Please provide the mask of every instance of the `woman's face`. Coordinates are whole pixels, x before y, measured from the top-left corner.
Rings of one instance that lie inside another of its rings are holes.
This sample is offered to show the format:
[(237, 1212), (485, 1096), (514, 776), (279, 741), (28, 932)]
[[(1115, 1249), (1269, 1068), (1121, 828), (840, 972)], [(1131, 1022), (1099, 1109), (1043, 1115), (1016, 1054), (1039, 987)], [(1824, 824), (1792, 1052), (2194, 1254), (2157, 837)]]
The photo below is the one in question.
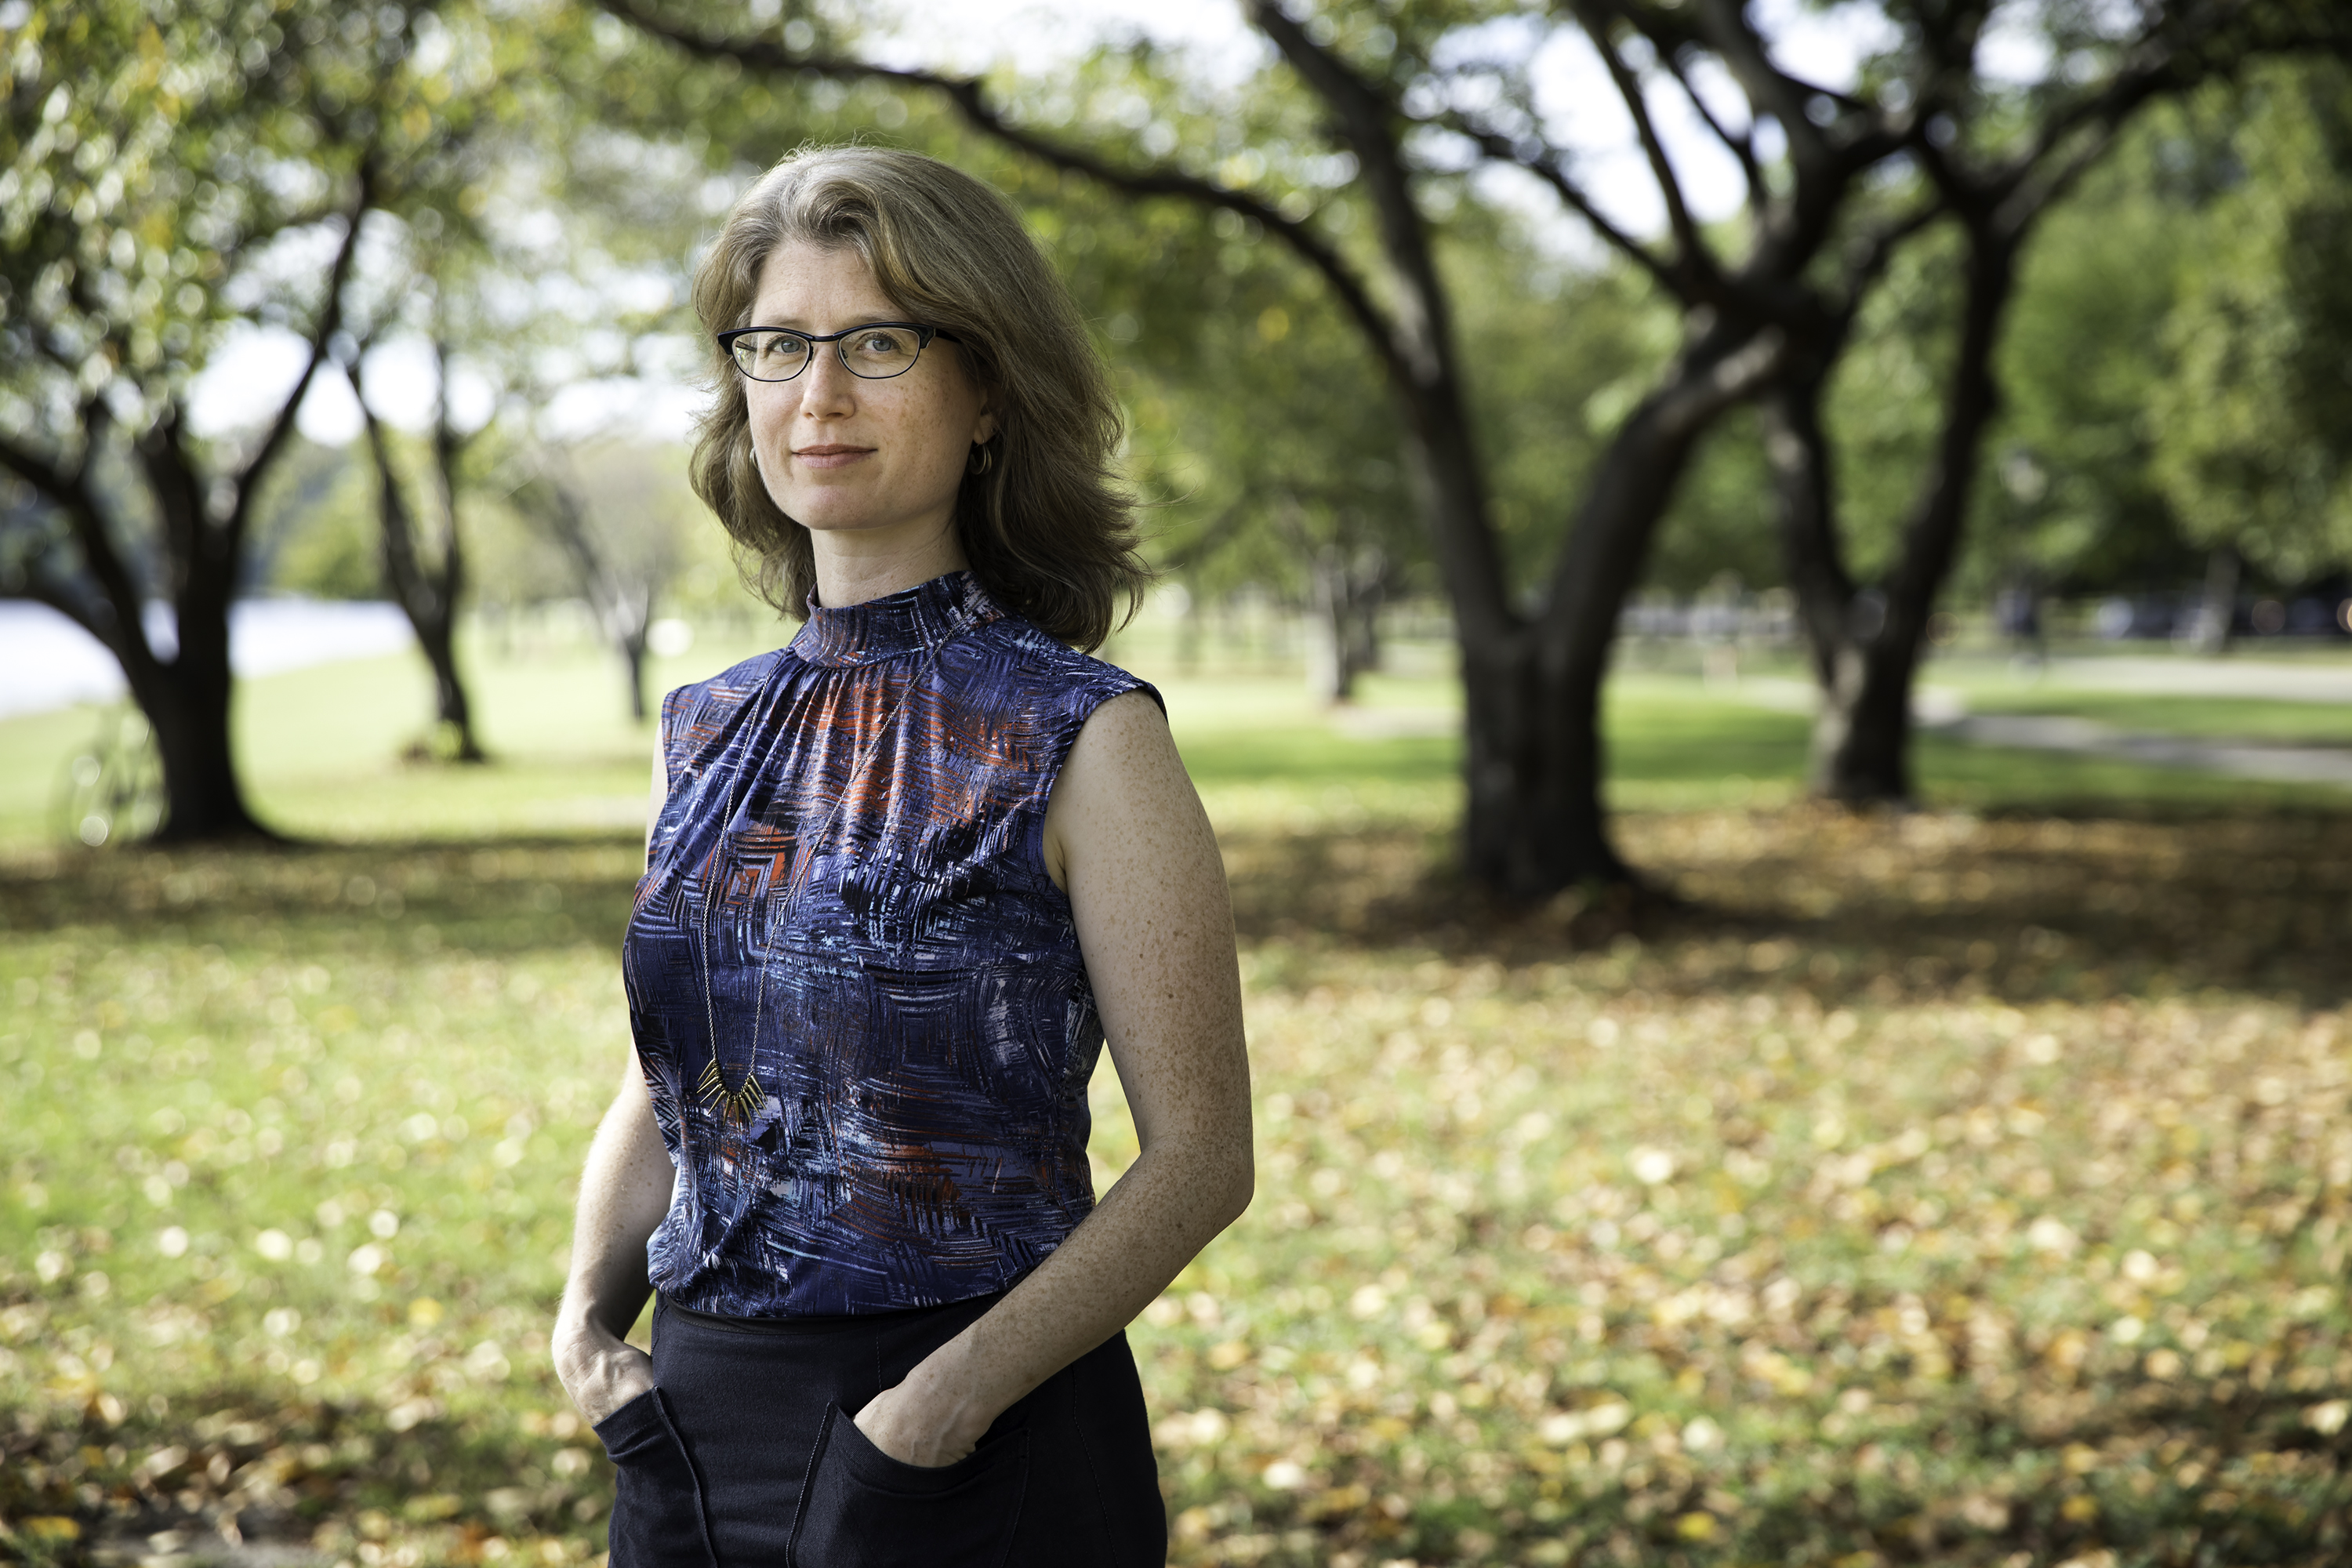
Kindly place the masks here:
[[(819, 344), (807, 367), (790, 382), (743, 381), (754, 452), (767, 492), (784, 513), (819, 534), (857, 531), (870, 546), (912, 545), (948, 531), (972, 445), (994, 434), (995, 418), (952, 342), (935, 338), (909, 371), (887, 379), (861, 379), (845, 368), (835, 344)], [(883, 293), (864, 259), (854, 248), (820, 247), (803, 241), (778, 247), (762, 268), (749, 325), (791, 328), (820, 336), (872, 322), (912, 320)]]

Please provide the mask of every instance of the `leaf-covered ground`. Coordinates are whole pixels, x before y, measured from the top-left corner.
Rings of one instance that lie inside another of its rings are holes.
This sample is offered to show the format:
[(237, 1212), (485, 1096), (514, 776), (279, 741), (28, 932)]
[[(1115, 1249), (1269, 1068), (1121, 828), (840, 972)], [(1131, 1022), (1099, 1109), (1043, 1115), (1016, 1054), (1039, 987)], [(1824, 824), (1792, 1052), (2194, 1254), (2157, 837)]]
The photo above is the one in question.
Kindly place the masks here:
[[(1179, 1563), (2328, 1563), (2344, 1559), (2352, 1363), (2342, 1286), (2352, 1235), (2347, 938), (2352, 935), (2352, 820), (2341, 816), (1853, 819), (1798, 810), (1631, 816), (1627, 849), (1690, 904), (1666, 915), (1568, 900), (1533, 914), (1494, 911), (1432, 871), (1444, 846), (1411, 821), (1276, 824), (1230, 833), (1261, 1112), (1258, 1201), (1131, 1331), (1155, 1413)], [(27, 1561), (186, 1559), (238, 1538), (353, 1565), (589, 1562), (600, 1550), (608, 1468), (568, 1413), (541, 1349), (561, 1270), (573, 1175), (625, 1038), (612, 946), (637, 860), (619, 838), (234, 855), (16, 856), (0, 875), (0, 1550)], [(1133, 1145), (1107, 1079), (1097, 1147), (1108, 1178)]]

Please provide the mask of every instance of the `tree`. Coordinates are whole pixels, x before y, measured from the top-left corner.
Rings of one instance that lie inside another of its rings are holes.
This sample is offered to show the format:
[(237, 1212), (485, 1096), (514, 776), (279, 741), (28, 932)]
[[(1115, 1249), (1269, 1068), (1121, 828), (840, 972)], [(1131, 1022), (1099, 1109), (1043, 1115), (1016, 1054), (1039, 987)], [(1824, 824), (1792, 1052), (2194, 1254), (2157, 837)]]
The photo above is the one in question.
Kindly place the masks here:
[[(456, 429), (450, 407), (450, 354), (446, 331), (435, 331), (432, 342), (436, 390), (427, 483), (417, 487), (404, 479), (385, 423), (367, 400), (360, 365), (367, 339), (341, 367), (362, 410), (368, 448), (375, 474), (383, 584), (408, 619), (434, 677), (437, 720), (450, 761), (478, 764), (488, 760), (475, 733), (470, 700), (457, 663), (456, 641), (461, 601), (467, 588), (467, 556), (459, 525), (460, 463), (471, 438)], [(420, 549), (419, 532), (430, 518), (435, 534), (430, 544)]]
[[(1156, 119), (1086, 142), (1032, 131), (1006, 114), (982, 80), (864, 61), (802, 15), (748, 37), (712, 32), (641, 0), (600, 0), (604, 8), (693, 55), (787, 80), (873, 81), (937, 93), (992, 142), (1131, 199), (1175, 198), (1257, 225), (1317, 275), (1378, 366), (1399, 415), (1401, 456), (1454, 616), (1466, 692), (1465, 866), (1472, 879), (1510, 898), (1539, 898), (1578, 883), (1630, 879), (1607, 832), (1600, 795), (1599, 692), (1619, 611), (1685, 468), (1710, 424), (1768, 381), (1796, 345), (1823, 333), (1909, 223), (1899, 216), (1875, 233), (1847, 234), (1837, 222), (1859, 177), (1916, 136), (1920, 120), (1909, 107), (1838, 100), (1781, 69), (1737, 0), (1681, 7), (1595, 2), (1575, 8), (1637, 130), (1671, 220), (1666, 237), (1647, 244), (1609, 222), (1580, 182), (1572, 154), (1546, 140), (1525, 69), (1531, 37), (1563, 25), (1545, 10), (1507, 6), (1331, 7), (1303, 22), (1265, 0), (1252, 0), (1244, 13), (1286, 68), (1271, 90), (1302, 99), (1326, 148), (1282, 186), (1263, 158), (1214, 140), (1189, 160), (1168, 156), (1179, 141)], [(1546, 584), (1532, 596), (1514, 591), (1492, 513), (1490, 475), (1475, 434), (1470, 392), (1423, 189), (1458, 177), (1465, 157), (1505, 162), (1537, 176), (1681, 310), (1680, 338), (1665, 364), (1616, 426), (1570, 517)], [(1734, 259), (1696, 223), (1650, 111), (1651, 92), (1682, 93), (1748, 174), (1747, 252)], [(1746, 125), (1726, 122), (1692, 82), (1698, 57), (1719, 61), (1748, 101)], [(1502, 49), (1466, 47), (1472, 24), (1517, 21)], [(1788, 129), (1788, 158), (1762, 154), (1754, 127), (1769, 119)]]
[(647, 449), (608, 439), (585, 449), (563, 450), (537, 446), (516, 458), (521, 476), (509, 497), (513, 506), (560, 552), (601, 635), (621, 659), (632, 720), (645, 723), (650, 712), (645, 681), (645, 662), (656, 605), (680, 565), (682, 554), (675, 515), (684, 477)]
[[(185, 840), (261, 832), (245, 803), (231, 751), (228, 606), (239, 588), (255, 498), (292, 434), (296, 411), (326, 358), (385, 146), (369, 93), (384, 62), (398, 59), (406, 13), (395, 5), (346, 18), (341, 7), (248, 3), (218, 7), (110, 1), (36, 7), (10, 38), (0, 129), (0, 465), (37, 500), (0, 523), (0, 592), (48, 603), (107, 644), (156, 736), (166, 802), (160, 837)], [(187, 384), (231, 321), (300, 324), (308, 346), (303, 372), (256, 439), (237, 450), (210, 451), (187, 430)], [(158, 596), (173, 611), (170, 639), (151, 637), (142, 612)], [(296, 248), (312, 255), (308, 288), (284, 276)]]
[(1930, 614), (1955, 560), (1979, 475), (1983, 441), (2000, 404), (1995, 356), (2024, 247), (2041, 219), (2112, 146), (2124, 125), (2147, 103), (2240, 69), (2256, 55), (2321, 46), (2343, 47), (2352, 30), (2339, 8), (2252, 0), (2215, 0), (2214, 4), (2136, 11), (2119, 32), (2107, 13), (2053, 5), (2042, 16), (2054, 59), (2065, 67), (2021, 98), (1982, 79), (1976, 58), (1991, 4), (1906, 8), (1912, 58), (1938, 63), (1933, 76), (1904, 81), (1902, 98), (1923, 104), (1937, 131), (1914, 150), (1924, 180), (1958, 237), (1958, 315), (1941, 395), (1937, 427), (1890, 562), (1876, 584), (1862, 586), (1846, 565), (1840, 541), (1830, 442), (1820, 412), (1843, 334), (1775, 384), (1764, 402), (1790, 571), (1823, 696), (1815, 731), (1813, 788), (1853, 804), (1909, 799), (1909, 696)]
[[(383, 587), (407, 617), (434, 680), (438, 731), (436, 749), (458, 763), (484, 763), (455, 642), (469, 581), (459, 506), (467, 452), (488, 426), (488, 419), (461, 431), (452, 402), (452, 374), (461, 348), (468, 369), (502, 349), (483, 297), (497, 278), (486, 181), (503, 159), (529, 160), (535, 152), (514, 131), (527, 116), (509, 80), (534, 74), (513, 58), (499, 58), (509, 42), (488, 16), (453, 11), (423, 16), (415, 28), (422, 62), (418, 110), (430, 130), (381, 181), (378, 195), (389, 256), (369, 284), (340, 365), (362, 411), (376, 492)], [(396, 444), (366, 393), (362, 366), (371, 351), (402, 335), (424, 342), (433, 366), (434, 397), (423, 482), (404, 475)], [(551, 94), (530, 100), (531, 118), (543, 118), (561, 99)]]

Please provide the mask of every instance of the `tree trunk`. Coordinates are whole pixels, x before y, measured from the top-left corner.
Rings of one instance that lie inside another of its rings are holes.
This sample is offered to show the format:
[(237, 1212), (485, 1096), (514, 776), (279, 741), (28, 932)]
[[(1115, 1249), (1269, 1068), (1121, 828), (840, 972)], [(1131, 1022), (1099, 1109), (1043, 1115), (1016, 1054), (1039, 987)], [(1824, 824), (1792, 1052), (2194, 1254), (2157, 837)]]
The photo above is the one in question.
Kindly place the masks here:
[[(1879, 585), (1846, 595), (1842, 615), (1831, 615), (1832, 589), (1843, 574), (1836, 563), (1833, 523), (1818, 422), (1819, 382), (1774, 401), (1775, 468), (1783, 505), (1783, 533), (1822, 687), (1814, 742), (1812, 789), (1822, 796), (1857, 805), (1908, 802), (1916, 794), (1910, 768), (1911, 693), (1929, 619), (1952, 565), (1972, 495), (1982, 437), (2000, 405), (1993, 359), (2025, 229), (1998, 225), (1989, 215), (1970, 222), (1962, 324), (1947, 389), (1942, 428), (1891, 569)], [(1814, 516), (1790, 515), (1790, 500), (1804, 504), (1804, 486), (1790, 477), (1790, 459), (1816, 472)], [(1800, 416), (1793, 406), (1801, 401), (1811, 411)]]
[(455, 515), (455, 500), (447, 471), (455, 457), (444, 439), (436, 438), (436, 460), (441, 474), (445, 521), (437, 564), (427, 564), (417, 546), (415, 520), (400, 483), (386, 433), (373, 412), (367, 408), (355, 369), (346, 371), (363, 410), (372, 456), (378, 470), (380, 520), (385, 584), (409, 622), (435, 680), (437, 723), (454, 741), (449, 760), (468, 764), (487, 762), (473, 728), (468, 697), (457, 666), (454, 644), (464, 577), (464, 559)]
[(1827, 366), (1817, 360), (1780, 381), (1760, 402), (1766, 452), (1773, 480), (1784, 562), (1817, 683), (1818, 701), (1810, 746), (1809, 786), (1815, 795), (1832, 795), (1838, 757), (1845, 751), (1864, 683), (1864, 637), (1883, 616), (1883, 600), (1859, 595), (1843, 563), (1837, 540), (1833, 472), (1820, 415)]
[[(128, 558), (117, 543), (91, 466), (109, 457), (111, 395), (128, 384), (94, 387), (79, 405), (80, 452), (69, 462), (51, 460), (11, 445), (0, 446), (1, 461), (60, 511), (79, 549), (80, 572), (62, 578), (46, 573), (37, 550), (31, 595), (72, 617), (112, 650), (153, 734), (163, 779), (164, 808), (157, 840), (175, 843), (275, 837), (257, 822), (246, 804), (236, 772), (231, 719), (234, 682), (229, 647), (229, 614), (245, 564), (244, 545), (255, 499), (294, 430), (297, 414), (341, 321), (341, 297), (354, 261), (362, 219), (373, 198), (373, 159), (362, 159), (356, 199), (329, 275), (304, 368), (257, 444), (239, 465), (206, 474), (184, 440), (184, 409), (175, 392), (164, 391), (160, 410), (131, 437), (130, 457), (152, 508), (152, 544)], [(174, 607), (176, 648), (169, 661), (160, 658), (143, 630), (142, 609), (159, 584)]]
[(1465, 694), (1465, 868), (1472, 878), (1513, 899), (1538, 900), (1573, 887), (1636, 880), (1610, 839), (1601, 793), (1604, 754), (1598, 717), (1619, 615), (1698, 439), (1717, 417), (1777, 367), (1782, 345), (1779, 333), (1717, 321), (1678, 356), (1660, 384), (1630, 416), (1601, 457), (1559, 559), (1545, 613), (1532, 626), (1479, 618), (1457, 598), (1455, 607)]
[(2242, 558), (2234, 547), (2224, 543), (2210, 552), (2193, 639), (2197, 653), (2214, 658), (2229, 652), (2232, 640), (2238, 595), (2242, 571)]
[(1359, 598), (1346, 630), (1348, 656), (1359, 675), (1380, 670), (1382, 660), (1380, 619), (1386, 597), (1387, 577), (1384, 562), (1381, 573)]
[(1578, 886), (1631, 882), (1633, 876), (1611, 842), (1599, 787), (1602, 759), (1598, 726), (1599, 680), (1589, 668), (1548, 668), (1543, 641), (1530, 632), (1508, 638), (1463, 638), (1466, 800), (1463, 854), (1469, 877), (1507, 898), (1533, 901)]
[(118, 628), (127, 682), (153, 731), (163, 777), (165, 805), (156, 841), (171, 843), (272, 837), (248, 811), (236, 764), (231, 721), (234, 689), (229, 620), (242, 563), (242, 510), (225, 520), (213, 514), (208, 485), (184, 443), (177, 410), (173, 407), (140, 436), (133, 446), (160, 522), (174, 619), (174, 651), (168, 662), (156, 658), (134, 610)]
[(584, 505), (567, 482), (544, 471), (518, 493), (529, 512), (537, 517), (572, 563), (584, 601), (603, 637), (622, 658), (633, 721), (645, 722), (650, 711), (645, 688), (645, 660), (654, 606), (667, 568), (662, 563), (639, 561), (635, 571), (618, 560), (593, 535)]
[(142, 442), (141, 453), (177, 576), (173, 597), (175, 648), (168, 661), (156, 655), (141, 619), (118, 613), (108, 628), (132, 696), (152, 730), (163, 776), (164, 808), (155, 840), (171, 844), (272, 837), (247, 809), (235, 762), (231, 713), (234, 693), (229, 621), (239, 554), (223, 546), (204, 511), (197, 475), (185, 468), (173, 431)]
[(624, 662), (633, 722), (642, 724), (647, 721), (649, 713), (646, 684), (646, 659), (648, 619), (640, 617), (635, 630), (624, 633), (615, 639)]
[(1377, 550), (1350, 551), (1344, 542), (1307, 548), (1312, 587), (1308, 619), (1307, 680), (1311, 697), (1328, 705), (1352, 701), (1358, 679), (1377, 663), (1377, 617), (1386, 578), (1385, 562)]
[(469, 700), (455, 662), (453, 617), (438, 624), (438, 635), (428, 643), (420, 636), (420, 641), (435, 676), (438, 722), (446, 728), (455, 742), (451, 760), (463, 763), (484, 763), (488, 758), (479, 745), (472, 724)]
[(165, 798), (163, 817), (154, 838), (159, 843), (194, 843), (241, 838), (273, 838), (247, 809), (235, 762), (230, 726), (233, 687), (222, 658), (217, 669), (204, 668), (212, 662), (200, 657), (192, 666), (189, 643), (184, 639), (179, 658), (150, 677), (132, 696), (151, 722), (161, 763)]

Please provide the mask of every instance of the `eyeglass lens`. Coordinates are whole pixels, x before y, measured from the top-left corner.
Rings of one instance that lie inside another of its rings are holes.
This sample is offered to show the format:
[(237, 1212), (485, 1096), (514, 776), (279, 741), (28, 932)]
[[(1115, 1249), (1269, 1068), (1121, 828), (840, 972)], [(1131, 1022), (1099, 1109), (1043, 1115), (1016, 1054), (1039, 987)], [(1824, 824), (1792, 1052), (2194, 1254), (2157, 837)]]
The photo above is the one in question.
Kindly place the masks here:
[[(843, 363), (855, 374), (870, 379), (888, 378), (903, 374), (914, 364), (922, 346), (918, 333), (906, 329), (880, 326), (862, 328), (837, 342)], [(778, 381), (796, 377), (809, 363), (814, 347), (805, 337), (779, 330), (749, 333), (732, 340), (732, 353), (744, 373), (756, 379)]]

